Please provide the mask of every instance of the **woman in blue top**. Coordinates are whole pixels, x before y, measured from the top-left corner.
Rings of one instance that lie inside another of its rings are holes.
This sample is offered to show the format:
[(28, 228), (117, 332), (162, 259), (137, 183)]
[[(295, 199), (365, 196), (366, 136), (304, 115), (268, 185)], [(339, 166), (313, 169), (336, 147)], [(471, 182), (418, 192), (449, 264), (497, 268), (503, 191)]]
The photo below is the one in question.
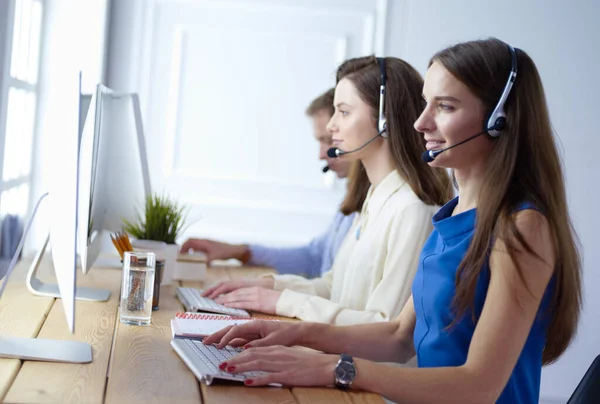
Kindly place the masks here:
[[(565, 350), (575, 334), (581, 304), (580, 261), (567, 209), (563, 175), (549, 119), (543, 88), (535, 64), (525, 52), (496, 39), (463, 43), (441, 51), (431, 59), (422, 94), (427, 106), (414, 126), (424, 137), (429, 153), (423, 156), (431, 166), (452, 168), (460, 195), (443, 207), (433, 218), (434, 230), (422, 251), (412, 296), (395, 322), (344, 327), (321, 324), (260, 321), (219, 331), (204, 342), (252, 346), (222, 367), (230, 372), (265, 370), (273, 373), (245, 381), (252, 386), (275, 382), (303, 386), (334, 385), (373, 391), (398, 402), (437, 403), (538, 403), (541, 366), (556, 360)], [(371, 361), (404, 362), (416, 354), (420, 369), (391, 368)], [(270, 345), (302, 345), (339, 356)]]

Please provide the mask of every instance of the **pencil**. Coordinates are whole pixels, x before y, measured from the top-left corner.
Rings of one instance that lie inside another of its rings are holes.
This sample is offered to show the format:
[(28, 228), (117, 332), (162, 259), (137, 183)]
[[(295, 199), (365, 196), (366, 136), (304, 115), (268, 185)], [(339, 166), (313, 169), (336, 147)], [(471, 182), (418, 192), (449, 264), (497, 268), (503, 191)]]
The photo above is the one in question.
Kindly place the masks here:
[(128, 251), (133, 251), (133, 250), (130, 246), (130, 244), (127, 236), (125, 233), (121, 233), (121, 241), (123, 244), (127, 252)]
[(113, 235), (114, 234), (110, 234), (110, 237), (113, 244), (117, 250), (121, 258), (122, 260), (124, 256), (120, 246), (118, 242)]
[(123, 252), (123, 253), (127, 251), (129, 251), (128, 250), (124, 241), (122, 237), (119, 235), (117, 239), (117, 243), (118, 242), (120, 247)]
[(133, 247), (131, 243), (127, 233), (123, 232), (122, 232), (125, 243), (128, 250), (129, 251), (133, 251)]

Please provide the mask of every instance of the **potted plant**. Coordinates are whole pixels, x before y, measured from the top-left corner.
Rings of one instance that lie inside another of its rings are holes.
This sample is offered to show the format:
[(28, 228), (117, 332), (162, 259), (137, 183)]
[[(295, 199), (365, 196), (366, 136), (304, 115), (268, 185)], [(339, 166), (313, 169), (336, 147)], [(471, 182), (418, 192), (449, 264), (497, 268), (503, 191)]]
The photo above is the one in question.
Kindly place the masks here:
[(160, 244), (165, 243), (166, 247), (164, 248), (165, 264), (163, 276), (163, 284), (169, 284), (172, 278), (175, 268), (179, 247), (176, 242), (178, 238), (187, 226), (187, 208), (179, 204), (165, 195), (154, 194), (146, 196), (144, 209), (142, 213), (137, 215), (136, 219), (133, 221), (124, 220), (124, 230), (138, 240), (151, 240), (157, 242), (157, 249), (161, 249)]

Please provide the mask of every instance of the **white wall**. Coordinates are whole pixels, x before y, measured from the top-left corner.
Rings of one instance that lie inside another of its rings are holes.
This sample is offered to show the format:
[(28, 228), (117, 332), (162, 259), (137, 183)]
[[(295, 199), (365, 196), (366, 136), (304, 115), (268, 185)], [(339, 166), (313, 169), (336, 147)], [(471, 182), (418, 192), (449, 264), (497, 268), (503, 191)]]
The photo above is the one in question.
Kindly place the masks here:
[(595, 118), (598, 113), (600, 50), (600, 30), (597, 19), (600, 14), (600, 1), (520, 0), (506, 0), (501, 3), (477, 0), (423, 0), (401, 1), (392, 1), (389, 13), (387, 44), (387, 54), (404, 58), (424, 74), (431, 56), (437, 51), (456, 42), (494, 36), (528, 52), (536, 63), (542, 77), (553, 123), (562, 147), (569, 202), (573, 221), (583, 246), (585, 305), (577, 339), (563, 357), (555, 364), (544, 369), (540, 402), (551, 403), (566, 402), (592, 360), (600, 351), (600, 272), (598, 265), (600, 254), (595, 233), (600, 223), (597, 213), (597, 202), (600, 198), (599, 184), (600, 162), (590, 151), (596, 149), (599, 137)]
[(305, 243), (327, 227), (346, 189), (341, 182), (329, 187), (324, 180), (309, 121), (304, 115), (305, 108), (313, 98), (334, 85), (336, 68), (344, 59), (383, 50), (386, 0), (224, 0), (218, 1), (133, 0), (113, 3), (107, 85), (118, 91), (132, 91), (140, 93), (153, 191), (165, 192), (191, 207), (191, 216), (199, 218), (184, 236), (210, 237), (235, 242), (253, 242), (284, 245)]

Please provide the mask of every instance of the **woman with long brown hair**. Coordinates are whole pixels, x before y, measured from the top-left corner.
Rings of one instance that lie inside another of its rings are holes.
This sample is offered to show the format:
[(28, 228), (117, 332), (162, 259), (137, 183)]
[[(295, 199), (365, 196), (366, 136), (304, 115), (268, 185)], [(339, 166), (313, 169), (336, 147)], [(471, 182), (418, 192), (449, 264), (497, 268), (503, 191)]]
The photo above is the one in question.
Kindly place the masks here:
[(451, 182), (445, 169), (430, 169), (420, 156), (425, 150), (425, 142), (417, 133), (412, 124), (424, 108), (421, 97), (422, 78), (412, 66), (397, 58), (362, 57), (344, 62), (338, 69), (334, 101), (335, 111), (328, 125), (336, 147), (342, 160), (354, 162), (347, 195), (341, 210), (345, 213), (360, 211), (335, 258), (332, 269), (319, 279), (308, 279), (295, 275), (276, 275), (265, 278), (226, 282), (207, 290), (205, 294), (230, 307), (247, 309), (305, 320), (341, 325), (391, 321), (398, 315), (410, 297), (412, 283), (418, 264), (419, 252), (432, 229), (431, 219), (436, 210), (451, 198)]
[[(427, 105), (414, 127), (425, 136), (428, 152), (424, 157), (431, 166), (452, 168), (459, 190), (459, 196), (443, 206), (433, 219), (434, 230), (422, 251), (411, 298), (395, 322), (347, 327), (334, 327), (321, 324), (272, 322), (259, 322), (224, 330), (206, 339), (205, 343), (233, 341), (253, 346), (226, 364), (237, 372), (264, 370), (273, 373), (247, 381), (250, 386), (276, 382), (293, 385), (335, 385), (373, 391), (399, 402), (432, 403), (538, 403), (541, 367), (558, 359), (568, 346), (576, 331), (581, 305), (580, 260), (568, 212), (562, 171), (549, 119), (543, 87), (534, 63), (525, 52), (496, 39), (463, 43), (444, 50), (432, 57), (422, 93)], [(370, 361), (404, 361), (416, 354), (420, 369), (391, 368)], [(323, 354), (267, 345), (302, 345), (338, 355)]]

